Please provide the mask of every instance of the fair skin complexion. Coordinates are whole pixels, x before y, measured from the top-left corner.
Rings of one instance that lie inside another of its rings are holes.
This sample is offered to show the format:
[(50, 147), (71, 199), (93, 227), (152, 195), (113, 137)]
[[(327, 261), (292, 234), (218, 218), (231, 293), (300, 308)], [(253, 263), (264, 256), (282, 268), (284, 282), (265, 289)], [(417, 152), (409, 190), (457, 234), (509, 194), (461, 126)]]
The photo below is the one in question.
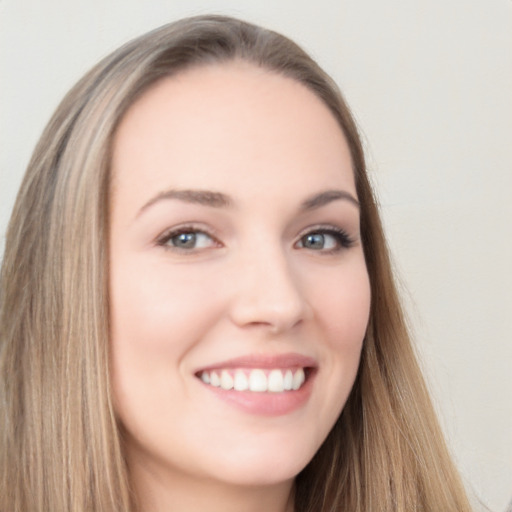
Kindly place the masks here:
[(112, 351), (112, 380), (116, 411), (125, 431), (128, 462), (143, 512), (183, 511), (262, 512), (292, 512), (294, 478), (313, 457), (340, 414), (355, 379), (369, 313), (370, 291), (359, 231), (359, 212), (349, 150), (339, 125), (321, 100), (299, 83), (243, 62), (196, 68), (158, 83), (132, 106), (121, 123), (114, 142), (110, 240)]

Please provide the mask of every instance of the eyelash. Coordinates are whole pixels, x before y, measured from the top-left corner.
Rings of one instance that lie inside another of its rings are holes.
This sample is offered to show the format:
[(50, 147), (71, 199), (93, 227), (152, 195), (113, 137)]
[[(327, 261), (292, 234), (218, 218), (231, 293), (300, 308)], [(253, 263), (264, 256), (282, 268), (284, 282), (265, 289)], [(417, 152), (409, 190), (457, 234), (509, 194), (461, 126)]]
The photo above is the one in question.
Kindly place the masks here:
[(212, 240), (212, 245), (219, 247), (222, 245), (215, 236), (203, 228), (193, 225), (184, 225), (165, 232), (162, 236), (157, 239), (157, 245), (162, 247), (167, 250), (176, 251), (184, 253), (188, 253), (198, 249), (195, 247), (191, 248), (181, 247), (174, 245), (170, 245), (169, 243), (172, 239), (181, 235), (205, 235)]
[[(336, 253), (353, 246), (355, 241), (346, 231), (340, 228), (332, 226), (318, 226), (310, 228), (300, 236), (297, 242), (295, 242), (294, 247), (308, 249), (313, 252), (317, 252), (328, 255)], [(192, 253), (203, 248), (192, 247), (188, 248), (168, 244), (172, 239), (182, 235), (204, 235), (210, 239), (212, 246), (221, 247), (222, 243), (212, 234), (203, 228), (193, 225), (184, 225), (165, 232), (162, 236), (157, 239), (156, 244), (166, 250), (182, 252), (183, 253)], [(335, 238), (336, 247), (328, 249), (321, 248), (317, 249), (305, 247), (304, 244), (306, 237), (314, 235), (329, 236)]]
[(334, 238), (336, 243), (336, 247), (329, 249), (318, 249), (318, 250), (310, 248), (311, 251), (318, 252), (325, 255), (334, 254), (351, 247), (355, 244), (355, 239), (350, 236), (345, 230), (334, 226), (317, 226), (309, 229), (305, 233), (300, 236), (299, 241), (295, 244), (301, 243), (303, 244), (306, 237), (314, 235), (330, 236)]

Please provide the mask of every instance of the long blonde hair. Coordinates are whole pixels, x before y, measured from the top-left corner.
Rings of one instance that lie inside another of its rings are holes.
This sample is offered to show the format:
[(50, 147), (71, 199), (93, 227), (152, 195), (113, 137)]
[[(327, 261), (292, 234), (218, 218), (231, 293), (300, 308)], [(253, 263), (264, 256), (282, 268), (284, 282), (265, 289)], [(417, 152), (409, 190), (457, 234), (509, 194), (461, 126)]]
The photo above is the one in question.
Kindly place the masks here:
[(301, 82), (323, 100), (338, 121), (350, 146), (358, 196), (362, 206), (361, 228), (372, 293), (371, 315), (357, 380), (341, 416), (314, 459), (296, 478), (296, 512), (349, 511), (353, 512), (470, 511), (464, 490), (451, 462), (414, 355), (395, 288), (382, 227), (366, 172), (363, 152), (355, 123), (347, 106), (333, 82), (304, 51), (283, 36), (234, 19), (217, 16), (204, 16), (177, 21), (132, 41), (102, 61), (81, 80), (64, 99), (47, 126), (32, 157), (14, 208), (8, 231), (0, 284), (0, 512), (92, 511), (96, 512), (135, 511), (136, 507), (111, 398), (109, 378), (108, 239), (109, 168), (111, 145), (115, 130), (129, 106), (156, 82), (190, 67), (241, 59)]

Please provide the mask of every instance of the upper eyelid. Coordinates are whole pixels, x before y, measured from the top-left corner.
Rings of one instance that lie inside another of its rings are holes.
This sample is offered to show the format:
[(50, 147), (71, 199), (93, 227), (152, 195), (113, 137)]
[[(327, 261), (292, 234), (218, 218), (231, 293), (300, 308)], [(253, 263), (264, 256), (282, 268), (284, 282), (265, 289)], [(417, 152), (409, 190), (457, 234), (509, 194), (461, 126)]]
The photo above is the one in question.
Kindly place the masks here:
[[(168, 228), (154, 238), (156, 244), (160, 244), (166, 241), (174, 235), (184, 232), (190, 231), (191, 232), (202, 233), (210, 237), (215, 241), (223, 245), (220, 234), (217, 230), (201, 222), (187, 222)], [(350, 238), (353, 243), (359, 240), (359, 235), (352, 232), (353, 231), (334, 223), (318, 223), (306, 227), (300, 230), (293, 238), (298, 241), (307, 234), (317, 232), (331, 232), (345, 235)]]
[(309, 226), (301, 230), (297, 236), (298, 239), (309, 233), (318, 232), (327, 232), (344, 233), (352, 238), (356, 238), (354, 234), (351, 233), (351, 230), (340, 226), (340, 225), (329, 223), (321, 223)]
[(184, 224), (172, 227), (165, 230), (158, 235), (155, 239), (155, 243), (158, 245), (163, 243), (179, 233), (189, 232), (200, 233), (207, 235), (215, 241), (221, 243), (218, 236), (214, 230), (203, 225), (192, 223), (184, 223)]
[(200, 232), (214, 236), (215, 230), (207, 226), (201, 222), (184, 222), (165, 229), (161, 233), (159, 236), (164, 236), (167, 234), (183, 232), (189, 231)]
[(320, 225), (311, 226), (305, 229), (297, 236), (297, 240), (294, 245), (300, 242), (302, 238), (303, 238), (309, 234), (316, 233), (320, 233), (329, 234), (332, 236), (336, 236), (345, 241), (341, 241), (341, 246), (347, 248), (351, 247), (359, 241), (359, 234), (354, 234), (351, 230), (347, 229), (335, 224), (318, 224)]

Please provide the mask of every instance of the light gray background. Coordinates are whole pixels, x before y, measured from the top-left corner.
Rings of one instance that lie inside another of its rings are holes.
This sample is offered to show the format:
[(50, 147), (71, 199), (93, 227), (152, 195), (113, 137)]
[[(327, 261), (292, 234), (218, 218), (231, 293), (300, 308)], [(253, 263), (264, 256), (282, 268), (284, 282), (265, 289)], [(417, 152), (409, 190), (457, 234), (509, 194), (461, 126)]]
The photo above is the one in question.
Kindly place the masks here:
[(94, 62), (130, 38), (181, 16), (209, 12), (232, 14), (281, 31), (305, 46), (334, 77), (341, 86), (363, 130), (370, 169), (379, 194), (388, 235), (420, 353), (449, 442), (467, 484), (493, 511), (503, 512), (512, 493), (512, 11), (511, 0), (312, 0), (190, 0), (186, 1), (154, 0), (0, 0), (0, 253), (3, 248), (6, 225), (24, 169), (41, 130), (64, 93)]

